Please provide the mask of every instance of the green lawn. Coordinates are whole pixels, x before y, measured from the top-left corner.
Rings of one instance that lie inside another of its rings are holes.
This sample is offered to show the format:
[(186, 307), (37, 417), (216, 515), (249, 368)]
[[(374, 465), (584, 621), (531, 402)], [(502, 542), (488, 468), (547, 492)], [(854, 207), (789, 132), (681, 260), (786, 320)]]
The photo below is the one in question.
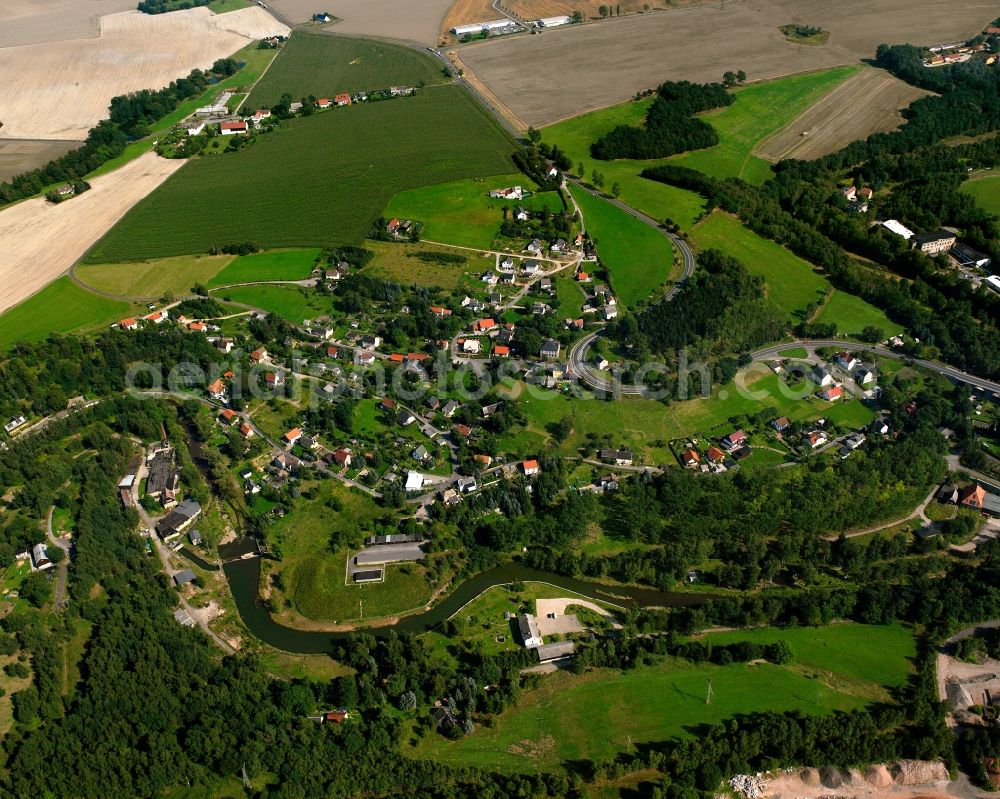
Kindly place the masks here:
[(610, 273), (612, 287), (620, 302), (631, 307), (650, 296), (674, 274), (674, 248), (663, 233), (626, 213), (617, 207), (578, 188), (570, 187), (571, 191), (583, 214), (585, 227), (595, 246), (601, 261)]
[(321, 252), (319, 248), (281, 250), (236, 257), (208, 282), (208, 287), (214, 287), (256, 281), (301, 280), (309, 278)]
[(836, 324), (838, 335), (857, 336), (866, 326), (873, 325), (881, 329), (886, 337), (898, 334), (903, 330), (902, 326), (892, 321), (879, 309), (859, 297), (834, 289), (814, 321), (821, 323), (829, 323)]
[(383, 215), (387, 218), (411, 219), (423, 223), (421, 238), (457, 245), (483, 249), (491, 249), (503, 218), (503, 207), (511, 209), (516, 205), (532, 208), (546, 208), (560, 214), (563, 210), (562, 202), (556, 192), (545, 192), (514, 203), (488, 198), (490, 188), (518, 185), (533, 191), (537, 187), (522, 173), (500, 176), (469, 179), (413, 189), (399, 193), (390, 202)]
[[(785, 638), (791, 642), (795, 660), (784, 666), (765, 663), (712, 666), (672, 660), (626, 672), (601, 668), (579, 676), (561, 672), (545, 677), (540, 688), (524, 693), (514, 708), (504, 713), (490, 729), (478, 725), (475, 733), (454, 742), (430, 733), (411, 751), (414, 756), (431, 758), (448, 765), (494, 768), (512, 772), (532, 772), (557, 769), (568, 760), (608, 760), (641, 744), (673, 737), (691, 737), (697, 727), (755, 711), (793, 711), (820, 714), (863, 707), (870, 701), (888, 699), (886, 688), (902, 684), (910, 673), (915, 648), (912, 635), (902, 627), (832, 626), (802, 630), (763, 630), (731, 633), (728, 640), (749, 639), (763, 641)], [(712, 680), (712, 704), (705, 703), (707, 679)]]
[(0, 351), (5, 351), (18, 341), (36, 342), (44, 339), (52, 332), (65, 333), (89, 331), (112, 324), (128, 314), (131, 306), (126, 302), (111, 300), (93, 294), (75, 284), (68, 277), (62, 276), (25, 301), (0, 315)]
[(698, 170), (718, 178), (740, 177), (751, 183), (761, 184), (772, 176), (770, 164), (753, 154), (757, 145), (770, 135), (782, 129), (817, 100), (863, 67), (855, 65), (787, 77), (736, 89), (734, 105), (701, 116), (717, 130), (721, 142), (714, 147), (673, 156), (667, 161)]
[(417, 96), (352, 107), (288, 121), (241, 151), (193, 160), (133, 208), (91, 251), (86, 260), (94, 263), (207, 252), (211, 246), (252, 241), (264, 248), (359, 245), (392, 196), (404, 189), (438, 183), (442, 180), (510, 173), (513, 143), (464, 90), (456, 86), (440, 86), (420, 92)]
[(222, 14), (248, 7), (249, 3), (248, 0), (212, 0), (208, 7), (216, 14)]
[(248, 100), (249, 108), (274, 106), (287, 91), (295, 100), (306, 97), (330, 97), (343, 92), (355, 92), (387, 88), (393, 85), (417, 86), (423, 83), (429, 84), (445, 80), (439, 64), (428, 55), (412, 48), (376, 41), (296, 31), (281, 49), (272, 67), (253, 90)]
[(134, 262), (122, 262), (106, 264), (81, 264), (76, 267), (75, 276), (88, 286), (100, 291), (121, 296), (129, 296), (157, 298), (168, 292), (177, 295), (189, 294), (196, 283), (207, 283), (235, 258), (229, 255), (183, 256)]
[(973, 196), (980, 207), (992, 214), (1000, 217), (1000, 173), (993, 172), (989, 174), (969, 180), (961, 186), (962, 191)]
[(830, 283), (814, 267), (777, 243), (759, 236), (748, 229), (736, 218), (717, 210), (695, 227), (691, 237), (701, 249), (716, 248), (740, 260), (750, 272), (762, 276), (765, 280), (769, 299), (798, 320), (809, 302), (820, 303)]
[(272, 285), (256, 285), (223, 289), (215, 293), (215, 297), (249, 305), (277, 315), (294, 324), (301, 324), (304, 320), (331, 313), (333, 309), (332, 302), (328, 296), (318, 294), (314, 291), (297, 287)]
[[(339, 547), (335, 553), (330, 548), (331, 534), (336, 533), (360, 543), (375, 521), (389, 515), (368, 496), (348, 489), (332, 480), (318, 483), (318, 496), (315, 500), (299, 499), (290, 512), (268, 529), (268, 540), (280, 546), (281, 556), (280, 570), (285, 594), (298, 614), (316, 620), (345, 620), (358, 618), (360, 600), (365, 618), (384, 617), (422, 605), (430, 599), (432, 588), (424, 575), (424, 568), (413, 563), (386, 567), (386, 582), (364, 585), (345, 584), (347, 549)], [(334, 510), (327, 504), (333, 498), (340, 503), (340, 510)]]

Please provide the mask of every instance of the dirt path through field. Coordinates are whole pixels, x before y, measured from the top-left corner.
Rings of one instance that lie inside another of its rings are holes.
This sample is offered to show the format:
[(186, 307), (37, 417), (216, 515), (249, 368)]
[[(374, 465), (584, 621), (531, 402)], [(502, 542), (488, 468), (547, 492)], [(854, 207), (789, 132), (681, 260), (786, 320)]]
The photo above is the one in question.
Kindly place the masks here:
[(41, 198), (30, 199), (0, 211), (0, 249), (5, 256), (0, 263), (0, 312), (16, 305), (65, 272), (136, 203), (187, 162), (163, 159), (153, 153), (147, 153), (112, 173), (93, 179), (91, 191), (58, 204), (52, 204)]

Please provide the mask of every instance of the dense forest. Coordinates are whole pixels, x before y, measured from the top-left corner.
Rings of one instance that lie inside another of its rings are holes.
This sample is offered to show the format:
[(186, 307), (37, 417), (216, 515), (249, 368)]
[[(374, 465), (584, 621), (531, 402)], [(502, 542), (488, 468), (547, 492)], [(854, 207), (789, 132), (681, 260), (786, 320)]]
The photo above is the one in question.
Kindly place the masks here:
[(108, 119), (102, 120), (90, 130), (83, 145), (37, 169), (22, 174), (0, 184), (0, 207), (33, 196), (54, 183), (81, 180), (89, 173), (122, 153), (129, 142), (139, 139), (148, 134), (150, 125), (175, 110), (183, 101), (200, 94), (209, 86), (213, 78), (233, 75), (239, 68), (239, 64), (232, 59), (218, 59), (208, 73), (198, 69), (158, 90), (145, 90), (127, 95), (116, 96), (111, 101)]
[(682, 81), (664, 83), (658, 88), (655, 99), (648, 109), (644, 126), (640, 127), (621, 125), (604, 135), (591, 145), (591, 155), (600, 160), (660, 158), (686, 151), (710, 147), (719, 143), (718, 135), (713, 126), (693, 116), (700, 112), (731, 105), (735, 99), (722, 84), (698, 84)]

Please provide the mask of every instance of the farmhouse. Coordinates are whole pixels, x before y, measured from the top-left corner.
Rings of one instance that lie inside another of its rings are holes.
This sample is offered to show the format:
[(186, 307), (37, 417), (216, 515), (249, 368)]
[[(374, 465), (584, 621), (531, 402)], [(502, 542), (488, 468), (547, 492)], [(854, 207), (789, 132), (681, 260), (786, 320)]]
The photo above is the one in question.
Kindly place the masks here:
[(957, 237), (953, 232), (942, 229), (933, 232), (914, 236), (912, 240), (915, 247), (925, 254), (933, 255), (950, 250), (957, 243)]
[(342, 107), (349, 106), (351, 103), (351, 97), (349, 93), (342, 93), (336, 95), (334, 99), (337, 106)]
[(573, 641), (557, 641), (546, 644), (542, 644), (535, 648), (535, 652), (538, 658), (540, 663), (548, 663), (557, 660), (570, 657), (575, 653), (575, 645)]
[(534, 616), (530, 614), (522, 614), (518, 620), (518, 626), (520, 638), (522, 643), (525, 648), (536, 648), (542, 645), (542, 639)]
[(271, 117), (271, 111), (268, 109), (260, 109), (255, 112), (252, 118), (252, 120), (254, 127), (259, 128), (263, 121)]
[(523, 191), (521, 186), (514, 186), (512, 187), (495, 189), (489, 190), (488, 197), (496, 199), (515, 200), (519, 200), (523, 199)]
[(1000, 516), (1000, 497), (985, 491), (982, 487), (977, 484), (972, 484), (959, 491), (958, 498), (958, 504), (968, 507), (980, 510), (992, 516)]
[(248, 132), (248, 122), (240, 120), (242, 121), (236, 121), (222, 122), (220, 125), (220, 133), (224, 136), (240, 134), (244, 134)]
[(626, 449), (622, 450), (608, 449), (603, 449), (599, 451), (599, 459), (606, 462), (613, 463), (620, 466), (631, 465), (633, 461), (633, 453)]
[(202, 133), (205, 129), (205, 121), (194, 121), (189, 123), (186, 129), (187, 136), (196, 136)]
[(32, 569), (35, 571), (42, 571), (54, 568), (54, 564), (49, 557), (46, 545), (43, 543), (38, 543), (32, 548), (31, 553)]

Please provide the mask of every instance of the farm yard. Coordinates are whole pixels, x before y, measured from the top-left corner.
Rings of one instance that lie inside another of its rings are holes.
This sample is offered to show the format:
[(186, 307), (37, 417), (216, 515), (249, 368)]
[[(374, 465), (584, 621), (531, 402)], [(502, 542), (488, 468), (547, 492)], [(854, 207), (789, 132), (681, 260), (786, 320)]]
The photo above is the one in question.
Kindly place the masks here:
[[(333, 33), (359, 35), (416, 42), (425, 45), (436, 44), (441, 23), (451, 4), (451, 0), (422, 0), (418, 3), (407, 0), (382, 0), (375, 2), (368, 0), (337, 0), (336, 5), (328, 10), (337, 18), (329, 28)], [(275, 9), (295, 22), (308, 22), (317, 11), (322, 9), (312, 0), (274, 0), (271, 4)]]
[(287, 28), (257, 6), (217, 17), (205, 7), (152, 16), (133, 11), (102, 17), (100, 37), (0, 49), (0, 73), (8, 77), (0, 83), (0, 107), (4, 108), (2, 138), (84, 139), (89, 129), (106, 115), (111, 97), (140, 89), (161, 87), (189, 73), (194, 67), (207, 68), (217, 59), (231, 55), (252, 40), (287, 32)]
[(755, 155), (755, 148), (765, 137), (790, 123), (798, 113), (808, 108), (820, 98), (825, 98), (859, 71), (860, 67), (841, 67), (746, 86), (735, 90), (736, 101), (732, 105), (701, 117), (718, 131), (720, 142), (716, 146), (673, 156), (666, 161), (695, 169), (717, 178), (740, 177), (752, 183), (760, 184), (772, 176), (770, 165)]
[(737, 218), (716, 210), (692, 230), (692, 237), (701, 249), (718, 249), (740, 260), (750, 272), (761, 276), (765, 279), (768, 298), (800, 322), (805, 307), (812, 303), (820, 304), (829, 284), (816, 268), (773, 241), (760, 237), (741, 224)]
[[(984, 0), (962, 3), (960, 8), (934, 0), (886, 0), (875, 5), (865, 0), (828, 4), (812, 0), (761, 0), (727, 3), (723, 11), (717, 6), (614, 18), (598, 24), (566, 27), (535, 36), (508, 37), (461, 47), (461, 60), (525, 125), (542, 126), (624, 100), (667, 80), (718, 81), (726, 70), (744, 69), (752, 81), (848, 64), (873, 56), (878, 44), (885, 41), (930, 44), (978, 34), (984, 23), (995, 16), (995, 5)], [(789, 43), (777, 28), (790, 22), (815, 25), (831, 32), (829, 44), (820, 48)], [(539, 86), (559, 86), (558, 94), (538, 90)]]
[[(559, 768), (561, 763), (592, 759), (602, 761), (647, 742), (693, 735), (692, 729), (743, 713), (799, 710), (805, 713), (824, 714), (863, 707), (870, 702), (887, 700), (890, 690), (906, 682), (916, 650), (912, 633), (906, 627), (846, 624), (817, 628), (745, 631), (725, 635), (725, 641), (746, 640), (762, 642), (784, 639), (790, 643), (794, 659), (783, 666), (760, 661), (719, 666), (672, 659), (626, 671), (596, 669), (579, 676), (562, 670), (546, 678), (539, 687), (525, 692), (517, 703), (494, 723), (456, 741), (428, 735), (408, 751), (413, 757), (430, 758), (454, 767), (486, 767), (511, 772), (538, 772)], [(712, 704), (705, 703), (707, 678), (712, 681)]]
[(207, 252), (212, 245), (252, 240), (266, 248), (360, 244), (391, 198), (401, 190), (458, 178), (510, 173), (513, 143), (460, 86), (442, 86), (422, 91), (414, 97), (357, 106), (292, 120), (243, 151), (194, 161), (138, 206), (88, 256), (88, 262), (101, 262)]
[(0, 315), (0, 348), (7, 350), (19, 341), (33, 342), (42, 340), (52, 333), (89, 332), (117, 321), (127, 314), (131, 307), (129, 303), (100, 297), (74, 284), (69, 278), (64, 276), (47, 286), (24, 302)]
[(544, 192), (513, 203), (488, 197), (488, 192), (492, 188), (520, 185), (527, 191), (537, 191), (537, 186), (523, 174), (492, 176), (487, 182), (482, 177), (423, 187), (402, 192), (391, 200), (383, 215), (387, 218), (409, 219), (423, 223), (420, 237), (450, 244), (483, 249), (492, 249), (503, 218), (503, 207), (513, 210), (513, 204), (529, 209), (547, 208), (554, 213), (563, 213), (563, 204), (556, 192)]
[(274, 106), (286, 92), (296, 100), (310, 96), (331, 97), (342, 92), (352, 93), (397, 85), (412, 86), (441, 82), (443, 78), (440, 66), (426, 54), (400, 45), (296, 31), (280, 50), (271, 67), (253, 90), (247, 100), (247, 108), (264, 108)]
[(65, 202), (52, 204), (39, 196), (0, 210), (0, 242), (4, 242), (5, 256), (0, 266), (0, 283), (5, 287), (0, 302), (0, 311), (10, 308), (36, 292), (72, 266), (96, 240), (121, 219), (132, 206), (180, 168), (185, 162), (163, 159), (149, 152), (115, 172), (92, 180), (90, 190)]
[(658, 287), (679, 274), (675, 267), (673, 246), (661, 232), (638, 220), (617, 207), (578, 188), (570, 189), (581, 209), (587, 231), (603, 264), (609, 272), (614, 293), (624, 305), (632, 307), (643, 300), (650, 299)]
[(929, 93), (910, 85), (881, 70), (867, 68), (860, 70), (816, 101), (806, 110), (758, 147), (756, 156), (774, 162), (787, 158), (811, 160), (836, 151), (856, 140), (863, 139), (872, 133), (892, 131), (904, 122), (900, 110)]

